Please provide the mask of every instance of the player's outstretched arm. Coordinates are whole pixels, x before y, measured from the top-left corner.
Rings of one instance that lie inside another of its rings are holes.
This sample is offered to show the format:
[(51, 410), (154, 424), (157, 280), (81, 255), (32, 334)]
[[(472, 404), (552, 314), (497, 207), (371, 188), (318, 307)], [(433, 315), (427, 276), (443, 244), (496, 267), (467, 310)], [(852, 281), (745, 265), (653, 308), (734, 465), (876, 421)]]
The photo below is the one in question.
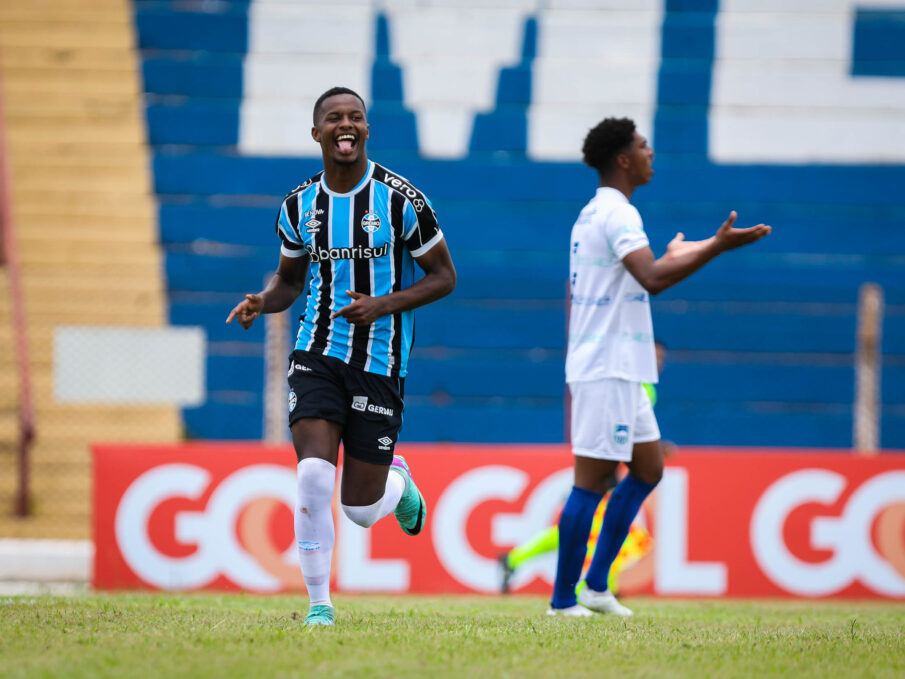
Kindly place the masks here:
[(307, 271), (307, 258), (292, 258), (281, 255), (278, 270), (271, 278), (264, 290), (256, 294), (246, 294), (245, 299), (233, 308), (226, 320), (227, 325), (235, 318), (245, 330), (250, 328), (257, 317), (262, 314), (279, 312), (289, 308), (303, 290)]
[(746, 228), (733, 228), (738, 215), (734, 210), (711, 238), (699, 241), (684, 241), (684, 235), (680, 233), (669, 243), (666, 254), (656, 260), (649, 246), (627, 254), (622, 260), (627, 269), (650, 294), (655, 295), (687, 277), (721, 253), (752, 243), (769, 234), (772, 230), (770, 226), (762, 224)]
[(383, 316), (417, 308), (437, 300), (451, 293), (456, 285), (456, 272), (445, 240), (441, 240), (427, 252), (414, 259), (426, 275), (410, 287), (385, 295), (374, 297), (353, 291), (346, 291), (353, 299), (352, 303), (333, 313), (331, 317), (343, 316), (351, 323), (366, 325)]

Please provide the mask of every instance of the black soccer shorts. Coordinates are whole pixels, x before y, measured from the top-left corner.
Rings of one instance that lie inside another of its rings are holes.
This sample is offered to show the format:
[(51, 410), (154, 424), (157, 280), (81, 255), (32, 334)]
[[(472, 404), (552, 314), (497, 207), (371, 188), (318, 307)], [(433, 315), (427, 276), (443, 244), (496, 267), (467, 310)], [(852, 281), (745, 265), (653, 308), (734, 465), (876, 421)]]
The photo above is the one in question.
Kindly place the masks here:
[(402, 423), (404, 379), (384, 376), (351, 367), (342, 361), (332, 357), (295, 350), (290, 356), (288, 376), (289, 392), (289, 427), (300, 418), (317, 418), (339, 423), (342, 427), (342, 441), (345, 454), (365, 462), (388, 465), (392, 462), (394, 449)]

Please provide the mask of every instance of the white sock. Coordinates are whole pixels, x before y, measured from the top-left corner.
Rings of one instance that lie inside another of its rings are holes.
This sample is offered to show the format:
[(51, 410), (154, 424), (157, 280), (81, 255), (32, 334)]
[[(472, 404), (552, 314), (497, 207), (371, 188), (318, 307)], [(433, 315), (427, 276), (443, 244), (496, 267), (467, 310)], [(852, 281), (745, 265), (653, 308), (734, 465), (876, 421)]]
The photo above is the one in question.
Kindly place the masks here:
[(335, 531), (331, 504), (335, 483), (336, 467), (328, 461), (317, 458), (306, 458), (297, 465), (298, 486), (297, 493), (298, 498), (294, 520), (295, 535), (297, 540), (300, 566), (309, 596), (311, 605), (332, 605), (330, 597), (330, 576), (332, 556), (335, 540)]
[(358, 525), (367, 528), (394, 511), (401, 498), (405, 488), (405, 481), (399, 473), (389, 472), (384, 494), (382, 498), (372, 505), (366, 506), (350, 506), (342, 504), (343, 511), (349, 519)]

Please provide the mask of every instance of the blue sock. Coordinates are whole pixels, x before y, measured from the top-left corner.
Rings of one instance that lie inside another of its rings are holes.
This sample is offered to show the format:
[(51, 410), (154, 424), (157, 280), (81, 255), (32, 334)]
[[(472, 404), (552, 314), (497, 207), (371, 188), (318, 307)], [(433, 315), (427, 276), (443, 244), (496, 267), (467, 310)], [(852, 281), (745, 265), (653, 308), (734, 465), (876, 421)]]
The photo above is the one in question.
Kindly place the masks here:
[(580, 576), (587, 549), (587, 543), (594, 514), (603, 496), (588, 490), (572, 486), (572, 490), (561, 513), (558, 526), (559, 538), (557, 570), (551, 606), (558, 609), (576, 605), (575, 587)]
[(656, 486), (628, 474), (614, 489), (606, 507), (601, 531), (593, 558), (585, 578), (588, 587), (596, 591), (605, 591), (608, 587), (607, 582), (610, 569), (629, 532), (630, 527), (644, 500)]

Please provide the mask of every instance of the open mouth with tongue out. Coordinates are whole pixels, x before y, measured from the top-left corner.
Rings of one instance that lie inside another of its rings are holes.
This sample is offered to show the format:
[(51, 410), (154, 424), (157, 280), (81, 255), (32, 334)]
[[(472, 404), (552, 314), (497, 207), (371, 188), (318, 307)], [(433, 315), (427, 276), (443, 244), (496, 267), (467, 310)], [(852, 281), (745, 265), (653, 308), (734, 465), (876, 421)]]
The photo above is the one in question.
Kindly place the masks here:
[(357, 143), (356, 137), (351, 134), (347, 133), (339, 135), (335, 138), (335, 145), (339, 152), (344, 155), (353, 152)]

